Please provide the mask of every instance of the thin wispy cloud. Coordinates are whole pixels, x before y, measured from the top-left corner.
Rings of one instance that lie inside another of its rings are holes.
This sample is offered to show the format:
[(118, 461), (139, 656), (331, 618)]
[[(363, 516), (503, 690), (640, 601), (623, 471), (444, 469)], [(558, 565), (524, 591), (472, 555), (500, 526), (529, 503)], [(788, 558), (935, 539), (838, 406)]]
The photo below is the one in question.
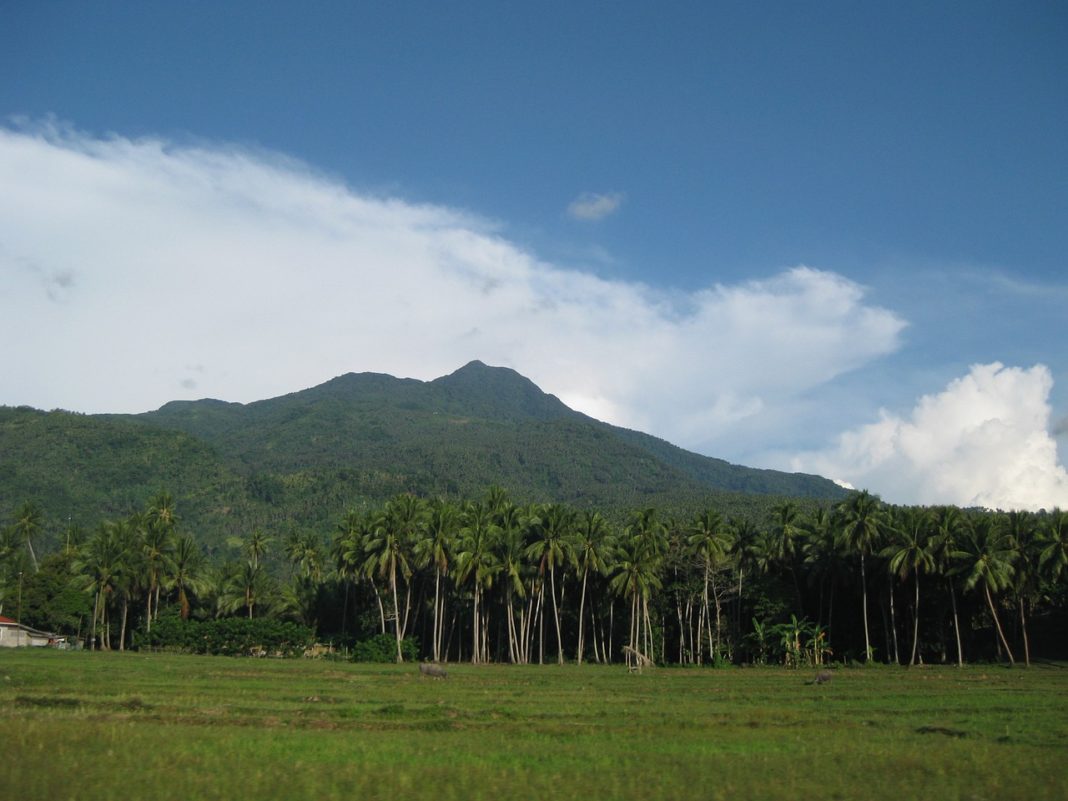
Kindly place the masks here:
[(624, 193), (614, 193), (600, 194), (587, 192), (574, 199), (567, 208), (568, 215), (574, 219), (584, 221), (598, 221), (614, 214), (618, 211), (624, 201), (625, 197)]

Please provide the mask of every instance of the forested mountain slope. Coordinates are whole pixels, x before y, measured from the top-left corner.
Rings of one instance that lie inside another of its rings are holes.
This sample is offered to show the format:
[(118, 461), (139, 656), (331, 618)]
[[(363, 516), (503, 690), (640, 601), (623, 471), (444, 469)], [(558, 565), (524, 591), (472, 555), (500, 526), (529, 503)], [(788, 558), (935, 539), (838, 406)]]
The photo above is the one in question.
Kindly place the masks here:
[(203, 529), (207, 542), (248, 525), (330, 529), (347, 507), (376, 502), (398, 493), (474, 497), (493, 484), (505, 487), (518, 502), (556, 501), (621, 511), (649, 504), (684, 514), (714, 503), (727, 513), (746, 514), (768, 506), (773, 496), (832, 500), (845, 495), (837, 485), (820, 477), (746, 468), (690, 453), (651, 436), (611, 426), (574, 411), (514, 371), (473, 362), (450, 375), (428, 382), (369, 373), (344, 375), (313, 388), (245, 405), (214, 400), (175, 401), (147, 414), (90, 416), (7, 408), (0, 413), (0, 510), (33, 498), (54, 518), (91, 521), (102, 515), (120, 515), (141, 507), (152, 492), (165, 488), (176, 496), (183, 515)]

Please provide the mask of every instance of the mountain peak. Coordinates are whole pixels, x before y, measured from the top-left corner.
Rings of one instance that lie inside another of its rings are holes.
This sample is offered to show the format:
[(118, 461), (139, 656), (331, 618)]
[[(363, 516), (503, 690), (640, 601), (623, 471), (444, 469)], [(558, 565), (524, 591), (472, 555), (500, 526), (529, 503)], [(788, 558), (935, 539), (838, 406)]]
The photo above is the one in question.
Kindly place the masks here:
[(488, 365), (478, 360), (473, 360), (454, 372), (430, 382), (431, 387), (444, 393), (450, 402), (458, 403), (480, 415), (490, 419), (506, 419), (515, 420), (531, 418), (545, 420), (569, 416), (575, 414), (557, 398), (544, 392), (532, 381), (511, 368)]

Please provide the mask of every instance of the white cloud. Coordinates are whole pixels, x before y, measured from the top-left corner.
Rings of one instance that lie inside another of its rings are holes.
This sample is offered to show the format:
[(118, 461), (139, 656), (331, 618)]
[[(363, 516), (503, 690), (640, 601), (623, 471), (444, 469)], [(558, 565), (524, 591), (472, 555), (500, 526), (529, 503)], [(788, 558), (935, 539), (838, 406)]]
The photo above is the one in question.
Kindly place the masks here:
[(825, 452), (801, 455), (794, 460), (793, 469), (817, 472), (842, 479), (854, 485), (877, 488), (887, 500), (904, 503), (943, 504), (1009, 509), (1068, 508), (1068, 473), (1058, 460), (1057, 447), (1049, 432), (1051, 415), (1048, 399), (1053, 383), (1049, 370), (1041, 364), (1026, 370), (995, 363), (973, 366), (968, 375), (951, 382), (941, 393), (922, 397), (906, 419), (883, 411), (880, 421), (841, 434), (835, 447)]
[(0, 402), (91, 411), (142, 411), (174, 399), (206, 396), (245, 402), (308, 387), (347, 371), (378, 371), (430, 380), (473, 359), (513, 367), (585, 412), (713, 453), (717, 437), (738, 432), (770, 415), (785, 417), (801, 395), (896, 348), (903, 322), (893, 313), (866, 303), (862, 287), (837, 274), (801, 266), (761, 280), (672, 295), (638, 283), (604, 279), (547, 263), (508, 240), (486, 221), (451, 209), (362, 194), (288, 159), (226, 147), (180, 147), (161, 140), (100, 139), (51, 129), (0, 131), (0, 338)]
[(625, 198), (624, 194), (620, 193), (599, 194), (595, 193), (584, 193), (569, 204), (567, 213), (574, 219), (586, 221), (597, 221), (605, 218), (615, 213), (621, 206)]

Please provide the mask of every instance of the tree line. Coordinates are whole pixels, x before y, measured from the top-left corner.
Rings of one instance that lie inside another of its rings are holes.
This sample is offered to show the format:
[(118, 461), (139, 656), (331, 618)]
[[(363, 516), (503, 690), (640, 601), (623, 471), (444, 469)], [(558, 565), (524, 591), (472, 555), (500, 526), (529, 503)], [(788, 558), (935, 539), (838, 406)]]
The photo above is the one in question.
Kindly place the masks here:
[(1068, 615), (1068, 513), (1058, 510), (1029, 513), (888, 505), (868, 492), (856, 492), (837, 504), (805, 507), (784, 500), (761, 522), (725, 516), (713, 508), (683, 520), (653, 508), (637, 509), (618, 519), (557, 503), (517, 505), (497, 486), (482, 497), (460, 502), (401, 494), (376, 507), (347, 512), (332, 531), (252, 531), (228, 541), (226, 552), (210, 560), (192, 532), (184, 530), (172, 495), (159, 492), (140, 513), (101, 523), (88, 534), (72, 526), (52, 553), (37, 554), (44, 513), (32, 502), (21, 504), (0, 537), (0, 612), (36, 626), (82, 637), (90, 648), (124, 650), (161, 619), (269, 618), (314, 628), (319, 639), (350, 647), (363, 639), (390, 637), (398, 661), (413, 656), (440, 661), (535, 663), (651, 661), (691, 665), (770, 662), (796, 666), (843, 660), (908, 664), (990, 659), (1029, 663), (1035, 653), (1063, 657), (1061, 631)]

